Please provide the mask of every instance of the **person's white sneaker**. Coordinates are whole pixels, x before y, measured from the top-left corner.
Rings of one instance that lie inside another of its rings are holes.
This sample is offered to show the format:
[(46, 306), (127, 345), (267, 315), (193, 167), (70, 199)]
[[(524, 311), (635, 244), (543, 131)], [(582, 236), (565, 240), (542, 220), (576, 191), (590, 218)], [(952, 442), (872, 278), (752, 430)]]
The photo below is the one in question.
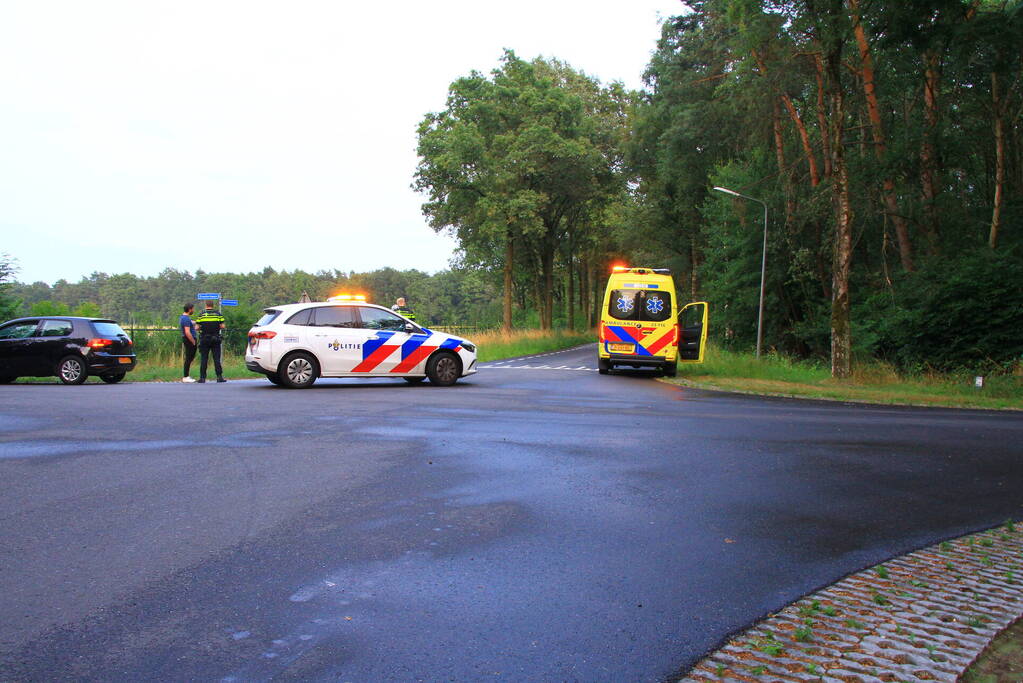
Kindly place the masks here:
[(184, 383), (194, 383), (197, 381), (196, 380), (190, 377), (183, 377), (181, 381)]

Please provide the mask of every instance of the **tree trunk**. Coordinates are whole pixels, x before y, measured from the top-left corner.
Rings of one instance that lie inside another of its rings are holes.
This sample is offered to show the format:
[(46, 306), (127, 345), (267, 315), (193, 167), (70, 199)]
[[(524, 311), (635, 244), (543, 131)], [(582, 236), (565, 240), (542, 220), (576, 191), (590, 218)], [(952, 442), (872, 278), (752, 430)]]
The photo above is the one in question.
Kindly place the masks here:
[(504, 269), (503, 315), (503, 328), (506, 333), (510, 332), (512, 328), (512, 307), (513, 285), (514, 245), (512, 236), (509, 233), (506, 238), (506, 251)]
[(575, 310), (574, 301), (575, 292), (574, 287), (574, 265), (572, 256), (570, 254), (566, 268), (567, 280), (567, 297), (566, 312), (567, 326), (569, 330), (574, 330), (575, 326), (574, 319)]
[[(820, 177), (815, 156), (810, 141), (807, 129), (791, 99), (785, 92), (779, 94), (797, 130), (808, 163), (811, 183), (813, 187), (819, 185)], [(753, 49), (752, 53), (763, 76), (767, 78), (767, 70), (766, 65), (757, 51)]]
[(690, 288), (690, 298), (695, 301), (698, 296), (699, 290), (699, 254), (695, 242), (690, 241), (690, 261), (691, 265)]
[(541, 313), (541, 329), (546, 330), (552, 330), (553, 308), (554, 270), (553, 266), (554, 260), (554, 248), (544, 244), (544, 251), (541, 256), (542, 264), (542, 277), (543, 287), (540, 293), (542, 298)]
[[(876, 93), (872, 57), (859, 12), (859, 0), (849, 0), (854, 32), (860, 55), (862, 81), (871, 127), (876, 158), (883, 163), (886, 156), (886, 141)], [(912, 251), (907, 222), (899, 211), (894, 182), (889, 173), (884, 174), (882, 195), (887, 213), (895, 228), (901, 263), (906, 271), (914, 271)]]
[(851, 268), (852, 246), (852, 211), (849, 193), (849, 181), (844, 152), (845, 104), (841, 80), (841, 42), (836, 44), (825, 56), (830, 93), (830, 112), (829, 130), (832, 148), (832, 180), (835, 215), (835, 229), (833, 249), (831, 334), (831, 356), (832, 376), (842, 380), (851, 376), (851, 334), (849, 276)]
[(924, 129), (920, 155), (922, 192), (921, 197), (924, 215), (924, 226), (928, 239), (931, 254), (937, 253), (937, 237), (940, 232), (940, 227), (936, 202), (938, 193), (937, 184), (938, 164), (935, 140), (939, 123), (938, 92), (940, 81), (940, 56), (937, 50), (931, 48), (924, 53)]
[(991, 75), (992, 87), (992, 105), (994, 121), (995, 148), (996, 152), (995, 185), (992, 218), (990, 228), (988, 244), (991, 249), (996, 249), (999, 234), (1003, 200), (1003, 189), (1005, 182), (1005, 149), (1006, 145), (1004, 128), (1003, 109), (999, 88), (998, 74), (994, 71)]
[(831, 149), (828, 128), (826, 113), (824, 73), (823, 59), (820, 52), (814, 55), (815, 61), (817, 84), (817, 107), (818, 123), (820, 131), (822, 143), (822, 153), (824, 161), (824, 173), (825, 177), (831, 177), (832, 171)]
[(795, 219), (796, 204), (793, 191), (791, 178), (786, 161), (779, 103), (778, 98), (773, 99), (773, 124), (776, 158), (785, 196), (785, 223), (786, 233), (790, 229)]

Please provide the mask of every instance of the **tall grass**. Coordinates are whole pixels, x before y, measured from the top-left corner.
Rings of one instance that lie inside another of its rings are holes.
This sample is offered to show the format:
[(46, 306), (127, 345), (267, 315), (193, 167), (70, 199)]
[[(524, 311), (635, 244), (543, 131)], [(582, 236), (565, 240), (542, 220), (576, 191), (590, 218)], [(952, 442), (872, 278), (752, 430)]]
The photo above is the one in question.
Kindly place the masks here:
[(758, 360), (752, 353), (738, 353), (709, 345), (703, 365), (680, 365), (679, 378), (708, 387), (768, 394), (884, 403), (962, 407), (1023, 409), (1023, 378), (1011, 375), (986, 377), (983, 389), (974, 387), (974, 377), (966, 373), (950, 374), (927, 373), (905, 374), (882, 362), (871, 360), (856, 362), (851, 379), (843, 380), (832, 379), (829, 366), (821, 362), (798, 361), (776, 354), (767, 354)]

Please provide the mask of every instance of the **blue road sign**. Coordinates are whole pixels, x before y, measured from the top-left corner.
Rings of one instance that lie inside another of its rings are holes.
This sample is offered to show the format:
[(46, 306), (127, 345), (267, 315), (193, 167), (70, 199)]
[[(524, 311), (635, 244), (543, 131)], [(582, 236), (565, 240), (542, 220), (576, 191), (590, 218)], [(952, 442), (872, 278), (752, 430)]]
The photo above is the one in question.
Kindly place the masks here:
[(237, 306), (238, 304), (238, 300), (230, 299), (224, 299), (220, 301), (223, 306)]
[(221, 293), (198, 293), (196, 298), (199, 300), (217, 300), (221, 298)]

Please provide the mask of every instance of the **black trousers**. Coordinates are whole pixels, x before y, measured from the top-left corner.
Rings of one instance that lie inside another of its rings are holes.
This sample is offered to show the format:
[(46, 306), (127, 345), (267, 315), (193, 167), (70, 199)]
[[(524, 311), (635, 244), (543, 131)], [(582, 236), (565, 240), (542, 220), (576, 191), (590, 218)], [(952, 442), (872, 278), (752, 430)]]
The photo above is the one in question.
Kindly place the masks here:
[(200, 379), (205, 379), (207, 374), (208, 360), (211, 354), (213, 357), (214, 369), (218, 378), (222, 377), (223, 373), (221, 358), (222, 343), (220, 337), (215, 337), (201, 336), (199, 344), (200, 360)]
[(183, 377), (187, 377), (189, 374), (191, 364), (196, 354), (197, 346), (186, 338), (182, 337), (184, 359), (183, 366)]

